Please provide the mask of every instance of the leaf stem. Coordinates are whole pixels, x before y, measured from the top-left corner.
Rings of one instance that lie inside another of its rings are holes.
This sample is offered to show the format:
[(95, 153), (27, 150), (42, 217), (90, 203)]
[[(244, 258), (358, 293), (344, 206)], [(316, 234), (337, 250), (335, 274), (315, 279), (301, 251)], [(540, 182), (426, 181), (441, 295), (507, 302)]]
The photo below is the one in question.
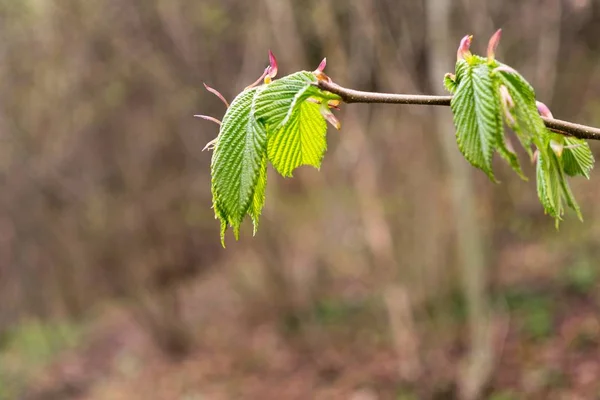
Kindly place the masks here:
[[(360, 91), (343, 87), (337, 84), (323, 80), (320, 80), (316, 85), (321, 89), (339, 95), (345, 103), (376, 103), (397, 104), (418, 105), (441, 106), (450, 106), (452, 96), (414, 95), (406, 94), (400, 94), (384, 93)], [(600, 129), (588, 126), (552, 118), (541, 117), (547, 127), (552, 130), (563, 135), (575, 137), (581, 139), (600, 140)]]

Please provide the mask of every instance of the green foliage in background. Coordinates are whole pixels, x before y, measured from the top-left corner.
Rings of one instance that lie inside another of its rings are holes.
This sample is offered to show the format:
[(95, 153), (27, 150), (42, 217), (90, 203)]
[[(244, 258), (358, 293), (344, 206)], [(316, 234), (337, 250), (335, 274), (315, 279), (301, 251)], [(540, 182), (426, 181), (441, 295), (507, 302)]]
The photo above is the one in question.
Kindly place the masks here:
[(53, 361), (57, 355), (66, 350), (75, 348), (80, 344), (83, 331), (82, 326), (75, 325), (63, 322), (45, 323), (35, 320), (25, 320), (5, 333), (0, 344), (0, 400), (19, 398), (25, 388), (31, 384), (32, 378)]
[[(278, 67), (271, 53), (271, 64), (255, 84), (247, 88), (234, 99), (223, 119), (218, 137), (212, 143), (214, 150), (211, 164), (213, 204), (216, 216), (221, 222), (221, 240), (223, 245), (227, 226), (232, 227), (237, 240), (241, 223), (247, 214), (251, 217), (256, 231), (265, 199), (266, 171), (268, 161), (282, 176), (291, 177), (294, 169), (302, 165), (310, 165), (319, 168), (326, 149), (326, 119), (339, 129), (339, 123), (328, 108), (338, 106), (340, 96), (319, 89), (315, 84), (320, 80), (331, 80), (323, 73), (324, 61), (315, 72), (300, 71), (272, 82)], [(569, 137), (547, 129), (541, 116), (552, 117), (545, 104), (536, 101), (534, 89), (519, 73), (512, 68), (495, 60), (495, 51), (501, 35), (499, 30), (489, 41), (487, 57), (474, 56), (469, 50), (472, 37), (467, 35), (459, 45), (455, 74), (446, 74), (443, 85), (454, 95), (451, 102), (458, 147), (468, 162), (485, 172), (492, 181), (496, 181), (492, 166), (493, 157), (496, 152), (509, 164), (520, 177), (526, 180), (514, 147), (505, 133), (504, 125), (514, 131), (519, 142), (536, 166), (537, 193), (545, 212), (554, 218), (557, 228), (567, 205), (582, 219), (581, 213), (566, 177), (580, 175), (588, 178), (594, 163), (594, 158), (586, 141)]]

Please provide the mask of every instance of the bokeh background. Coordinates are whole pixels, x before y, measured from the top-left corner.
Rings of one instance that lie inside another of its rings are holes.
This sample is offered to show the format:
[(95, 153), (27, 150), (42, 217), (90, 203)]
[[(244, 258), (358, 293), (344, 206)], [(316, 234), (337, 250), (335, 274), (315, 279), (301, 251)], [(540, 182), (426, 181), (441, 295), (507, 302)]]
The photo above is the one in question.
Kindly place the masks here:
[(341, 107), (342, 131), (329, 130), (329, 148), (320, 171), (302, 166), (290, 180), (269, 171), (266, 205), (258, 234), (245, 224), (239, 243), (227, 236), (227, 249), (220, 248), (218, 224), (211, 209), (209, 154), (200, 150), (217, 135), (217, 126), (192, 117), (198, 113), (222, 117), (225, 107), (201, 86), (204, 81), (231, 99), (263, 72), (270, 48), (279, 58), (280, 75), (313, 68), (327, 55), (327, 73), (339, 84), (357, 89), (407, 93), (442, 93), (442, 75), (453, 70), (457, 45), (464, 34), (475, 34), (473, 51), (484, 54), (488, 38), (499, 27), (505, 29), (497, 57), (522, 72), (557, 117), (600, 127), (600, 0), (302, 0), (102, 0), (0, 0), (0, 399), (145, 399), (168, 400), (231, 399), (600, 399), (600, 179), (571, 180), (586, 221), (568, 214), (558, 231), (537, 202), (532, 166), (521, 153), (530, 182), (523, 182), (502, 163), (495, 165), (501, 184), (495, 185), (464, 161), (456, 146), (449, 108), (355, 104)]

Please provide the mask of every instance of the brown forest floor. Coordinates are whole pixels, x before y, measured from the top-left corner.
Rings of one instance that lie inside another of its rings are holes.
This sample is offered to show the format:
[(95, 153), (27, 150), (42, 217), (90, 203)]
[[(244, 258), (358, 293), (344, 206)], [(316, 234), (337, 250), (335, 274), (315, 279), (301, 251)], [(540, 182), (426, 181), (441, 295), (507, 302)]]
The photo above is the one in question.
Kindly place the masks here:
[[(325, 328), (303, 331), (301, 335), (285, 333), (280, 324), (267, 320), (251, 325), (224, 300), (221, 304), (211, 304), (196, 330), (199, 344), (185, 360), (175, 361), (163, 356), (125, 310), (117, 307), (105, 311), (93, 324), (80, 346), (62, 354), (31, 382), (27, 400), (78, 399), (108, 400), (291, 399), (343, 399), (364, 400), (387, 399), (416, 399), (424, 397), (398, 381), (398, 361), (392, 346), (371, 327), (363, 325), (354, 329), (345, 325), (339, 330), (335, 323)], [(595, 295), (558, 288), (537, 293), (506, 295), (511, 311), (509, 328), (502, 345), (503, 351), (486, 398), (498, 400), (523, 399), (600, 399), (600, 303)], [(435, 399), (455, 398), (450, 377), (444, 380), (432, 377), (451, 374), (458, 362), (456, 342), (446, 348), (448, 365), (436, 365), (439, 371), (424, 375), (413, 387), (437, 386)], [(212, 293), (223, 293), (224, 278), (209, 280)]]

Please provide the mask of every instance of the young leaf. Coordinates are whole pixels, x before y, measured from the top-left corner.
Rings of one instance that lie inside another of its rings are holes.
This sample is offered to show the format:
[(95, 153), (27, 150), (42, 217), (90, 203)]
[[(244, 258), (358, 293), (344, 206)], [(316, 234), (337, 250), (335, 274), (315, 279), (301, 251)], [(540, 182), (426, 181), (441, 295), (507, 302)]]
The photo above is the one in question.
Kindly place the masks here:
[(561, 160), (549, 147), (545, 147), (544, 151), (540, 151), (537, 163), (537, 180), (538, 196), (546, 212), (551, 216), (555, 218), (557, 228), (564, 212), (563, 199), (569, 207), (575, 211), (579, 219), (582, 220), (582, 215), (579, 206), (576, 201), (571, 190), (564, 172)]
[(443, 84), (446, 90), (449, 92), (453, 94), (455, 93), (457, 88), (456, 77), (455, 75), (450, 73), (446, 73), (444, 77)]
[(265, 86), (263, 90), (256, 100), (255, 106), (256, 118), (262, 120), (265, 124), (270, 132), (275, 132), (288, 122), (296, 108), (305, 100), (313, 96), (319, 98), (323, 97), (323, 92), (315, 86), (311, 84), (318, 81), (313, 73), (305, 71), (301, 71), (281, 78)]
[(559, 181), (561, 189), (562, 194), (562, 198), (566, 201), (568, 206), (573, 210), (574, 210), (579, 220), (583, 221), (582, 213), (578, 204), (571, 190), (566, 176), (564, 171), (564, 167), (561, 159), (558, 158), (555, 154), (551, 154), (551, 159), (554, 166), (559, 175)]
[(494, 151), (498, 145), (498, 140), (503, 134), (503, 127), (499, 118), (500, 110), (496, 92), (490, 74), (488, 65), (483, 63), (472, 65), (463, 60), (458, 60), (456, 68), (456, 80), (458, 84), (455, 94), (451, 102), (451, 106), (457, 131), (457, 141), (460, 150), (468, 161), (474, 166), (484, 171), (494, 182), (495, 180), (492, 170), (492, 158)]
[[(268, 84), (256, 99), (256, 116), (267, 125), (268, 135), (267, 155), (269, 160), (277, 171), (284, 176), (291, 176), (294, 169), (302, 165), (311, 165), (319, 169), (326, 147), (326, 124), (321, 112), (321, 107), (326, 107), (329, 100), (338, 100), (338, 96), (325, 93), (311, 84), (318, 80), (312, 72), (302, 71), (285, 77)], [(306, 101), (310, 98), (321, 105)]]
[(533, 137), (546, 135), (546, 129), (537, 109), (534, 90), (528, 82), (519, 74), (511, 68), (503, 65), (501, 67), (496, 69), (493, 74), (498, 83), (503, 85), (507, 88), (515, 106), (510, 111), (513, 117), (515, 123), (507, 123), (516, 133), (523, 147), (531, 157), (531, 146)]
[[(528, 180), (522, 170), (517, 156), (512, 145), (506, 135), (503, 128), (498, 131), (497, 140), (498, 151), (501, 156), (523, 180)], [(514, 125), (514, 121), (507, 118), (510, 114), (510, 107), (514, 105), (509, 93), (506, 93), (507, 89), (501, 85), (497, 79), (493, 79), (495, 94), (497, 105), (497, 110), (501, 111), (496, 116), (499, 125), (503, 127), (503, 114), (508, 125)], [(490, 75), (491, 73), (491, 67), (488, 63), (488, 68), (490, 68)]]
[(300, 103), (292, 113), (287, 123), (279, 130), (269, 135), (267, 148), (269, 159), (276, 170), (283, 176), (291, 176), (294, 169), (302, 165), (309, 165), (319, 168), (327, 147), (326, 136), (327, 125), (320, 111), (320, 105), (305, 100)]
[[(302, 71), (274, 81), (264, 78), (265, 85), (249, 87), (234, 99), (223, 118), (217, 139), (211, 143), (214, 149), (211, 165), (213, 204), (216, 217), (221, 221), (221, 241), (224, 246), (224, 237), (227, 227), (231, 225), (237, 240), (242, 222), (247, 213), (252, 219), (255, 233), (258, 227), (260, 215), (264, 204), (267, 175), (266, 169), (269, 159), (282, 175), (291, 176), (294, 169), (300, 165), (308, 164), (319, 168), (326, 146), (326, 125), (323, 113), (331, 114), (327, 108), (328, 101), (340, 99), (337, 95), (322, 91), (312, 84), (318, 80), (313, 73)], [(269, 67), (261, 79), (270, 72)], [(308, 102), (309, 97), (313, 102)]]
[[(262, 206), (264, 194), (265, 178), (266, 132), (264, 125), (255, 118), (253, 107), (254, 99), (263, 87), (254, 87), (244, 91), (233, 100), (223, 119), (211, 162), (213, 205), (217, 217), (221, 222), (221, 241), (224, 246), (224, 235), (228, 225), (232, 227), (237, 239), (242, 220), (251, 207), (250, 213), (256, 223)], [(259, 185), (259, 194), (255, 193)]]
[(248, 213), (252, 219), (253, 223), (253, 234), (256, 234), (259, 224), (259, 219), (265, 200), (265, 195), (267, 180), (267, 155), (263, 154), (259, 169), (259, 173), (258, 178), (256, 182), (255, 190), (253, 196), (252, 201), (248, 210)]
[(581, 175), (589, 179), (589, 175), (594, 163), (594, 158), (588, 143), (584, 140), (570, 137), (565, 137), (565, 145), (562, 156), (565, 173), (571, 176)]
[(561, 198), (559, 178), (558, 172), (551, 162), (550, 157), (555, 155), (546, 148), (545, 151), (540, 151), (538, 156), (536, 169), (537, 181), (537, 186), (538, 196), (543, 207), (546, 213), (553, 217), (557, 222), (560, 220), (563, 213), (563, 208)]

